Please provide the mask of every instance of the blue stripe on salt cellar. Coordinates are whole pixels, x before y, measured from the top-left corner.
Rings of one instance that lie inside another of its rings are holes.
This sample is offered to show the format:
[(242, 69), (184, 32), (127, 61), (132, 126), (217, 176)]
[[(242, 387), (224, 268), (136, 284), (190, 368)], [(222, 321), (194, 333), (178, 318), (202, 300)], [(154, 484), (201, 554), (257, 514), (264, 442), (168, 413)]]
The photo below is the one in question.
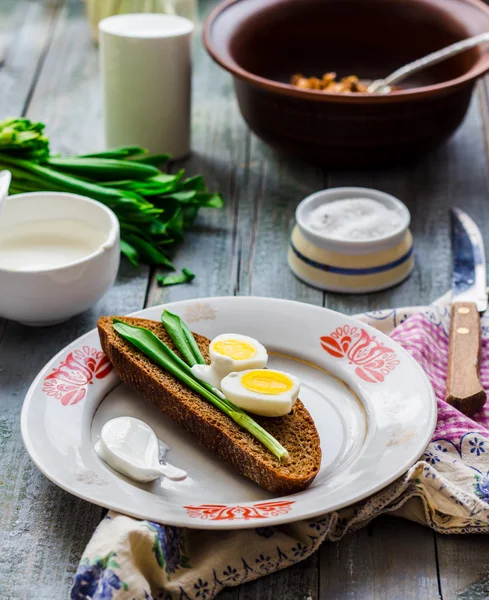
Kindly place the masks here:
[[(312, 286), (331, 291), (350, 293), (364, 293), (388, 288), (404, 280), (414, 269), (413, 238), (409, 230), (410, 216), (408, 209), (400, 200), (386, 193), (369, 188), (347, 187), (320, 191), (304, 199), (299, 205), (296, 212), (296, 225), (292, 233), (288, 257), (289, 265), (296, 276)], [(363, 210), (358, 210), (360, 202), (336, 202), (351, 199), (365, 200)], [(318, 209), (322, 217), (324, 212), (328, 216), (323, 219), (325, 226), (317, 219)], [(368, 216), (355, 216), (355, 212), (360, 213), (370, 212)], [(334, 206), (329, 208), (324, 206), (333, 202)], [(333, 218), (337, 230), (332, 229)], [(372, 201), (379, 204), (378, 211)]]

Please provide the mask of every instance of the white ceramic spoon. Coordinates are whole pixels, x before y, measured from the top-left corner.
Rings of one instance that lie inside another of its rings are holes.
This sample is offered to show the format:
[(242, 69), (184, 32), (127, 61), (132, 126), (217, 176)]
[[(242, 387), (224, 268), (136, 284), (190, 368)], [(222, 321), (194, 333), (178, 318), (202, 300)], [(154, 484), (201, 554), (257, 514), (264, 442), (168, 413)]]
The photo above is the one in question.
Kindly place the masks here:
[(8, 192), (11, 180), (11, 174), (9, 170), (4, 170), (0, 172), (0, 214), (2, 211), (2, 207), (5, 199), (8, 195)]
[(131, 417), (118, 417), (109, 421), (103, 426), (99, 440), (95, 445), (95, 449), (100, 458), (115, 470), (137, 481), (144, 482), (149, 482), (163, 476), (171, 480), (182, 480), (187, 476), (186, 472), (167, 463), (160, 463), (159, 454), (159, 443), (156, 435), (149, 425), (138, 419)]

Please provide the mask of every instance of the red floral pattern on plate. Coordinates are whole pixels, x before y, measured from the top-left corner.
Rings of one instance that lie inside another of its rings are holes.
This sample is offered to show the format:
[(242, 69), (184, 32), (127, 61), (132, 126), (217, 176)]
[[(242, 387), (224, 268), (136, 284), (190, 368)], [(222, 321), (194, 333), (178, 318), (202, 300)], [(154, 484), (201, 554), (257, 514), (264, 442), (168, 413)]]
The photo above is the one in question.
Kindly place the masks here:
[(288, 513), (291, 509), (295, 501), (271, 501), (247, 506), (239, 506), (241, 505), (232, 506), (213, 504), (194, 506), (184, 506), (189, 516), (193, 518), (199, 518), (205, 520), (235, 520), (242, 519), (247, 520), (257, 518), (266, 518)]
[(385, 376), (395, 369), (399, 362), (394, 350), (384, 345), (384, 343), (377, 340), (375, 335), (371, 336), (368, 332), (361, 328), (346, 326), (338, 328), (328, 336), (324, 336), (320, 338), (321, 345), (326, 352), (337, 358), (347, 358), (350, 364), (357, 365), (355, 372), (360, 378), (369, 383), (376, 383), (384, 381)]
[(79, 402), (85, 397), (88, 386), (93, 383), (93, 378), (102, 379), (108, 375), (113, 368), (108, 359), (102, 351), (88, 346), (85, 346), (72, 352), (45, 378), (42, 390), (49, 396), (52, 396), (61, 401), (62, 405), (73, 405)]

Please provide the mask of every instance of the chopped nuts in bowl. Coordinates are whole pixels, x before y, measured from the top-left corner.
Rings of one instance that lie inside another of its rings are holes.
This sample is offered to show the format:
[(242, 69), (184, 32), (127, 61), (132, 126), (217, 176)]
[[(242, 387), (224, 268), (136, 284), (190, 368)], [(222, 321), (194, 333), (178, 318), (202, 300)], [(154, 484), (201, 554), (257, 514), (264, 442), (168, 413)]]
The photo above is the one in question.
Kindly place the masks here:
[(328, 72), (323, 75), (322, 79), (315, 77), (306, 77), (301, 74), (294, 74), (291, 78), (290, 83), (296, 87), (304, 89), (310, 89), (328, 92), (343, 93), (352, 93), (357, 92), (364, 93), (368, 92), (367, 85), (361, 82), (357, 76), (353, 75), (345, 77), (338, 81), (337, 76), (335, 72)]
[[(489, 30), (489, 5), (478, 0), (226, 0), (216, 7), (204, 24), (204, 42), (213, 59), (232, 74), (240, 111), (252, 132), (279, 151), (322, 165), (354, 168), (410, 161), (446, 140), (461, 123), (469, 106), (475, 80), (489, 70), (489, 53), (475, 48), (432, 66), (420, 74), (405, 81), (401, 88), (385, 94), (358, 91), (358, 84), (381, 78), (413, 60), (456, 42)], [(342, 74), (339, 78), (321, 74), (328, 68)], [(316, 78), (299, 76), (291, 85), (291, 74), (303, 72)], [(359, 81), (341, 76), (352, 73), (359, 77)]]

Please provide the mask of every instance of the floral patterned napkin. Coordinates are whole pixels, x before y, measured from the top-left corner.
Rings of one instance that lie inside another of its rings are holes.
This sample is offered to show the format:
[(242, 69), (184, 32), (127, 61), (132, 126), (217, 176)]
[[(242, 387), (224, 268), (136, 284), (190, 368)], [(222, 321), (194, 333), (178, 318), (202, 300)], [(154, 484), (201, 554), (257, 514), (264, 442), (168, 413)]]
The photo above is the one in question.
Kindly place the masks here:
[[(291, 565), (310, 556), (324, 540), (333, 541), (364, 526), (377, 515), (387, 512), (425, 524), (443, 533), (489, 532), (489, 404), (472, 420), (444, 402), (445, 377), (447, 365), (449, 320), (448, 298), (444, 297), (431, 306), (378, 311), (361, 315), (360, 319), (387, 333), (417, 360), (430, 378), (438, 400), (438, 422), (433, 438), (422, 457), (408, 472), (377, 494), (348, 508), (313, 519), (282, 526), (232, 531), (207, 531), (177, 528), (135, 519), (111, 511), (97, 528), (80, 562), (71, 594), (73, 600), (211, 600), (225, 586), (235, 586)], [(489, 317), (483, 317), (481, 379), (485, 389), (489, 391)]]

